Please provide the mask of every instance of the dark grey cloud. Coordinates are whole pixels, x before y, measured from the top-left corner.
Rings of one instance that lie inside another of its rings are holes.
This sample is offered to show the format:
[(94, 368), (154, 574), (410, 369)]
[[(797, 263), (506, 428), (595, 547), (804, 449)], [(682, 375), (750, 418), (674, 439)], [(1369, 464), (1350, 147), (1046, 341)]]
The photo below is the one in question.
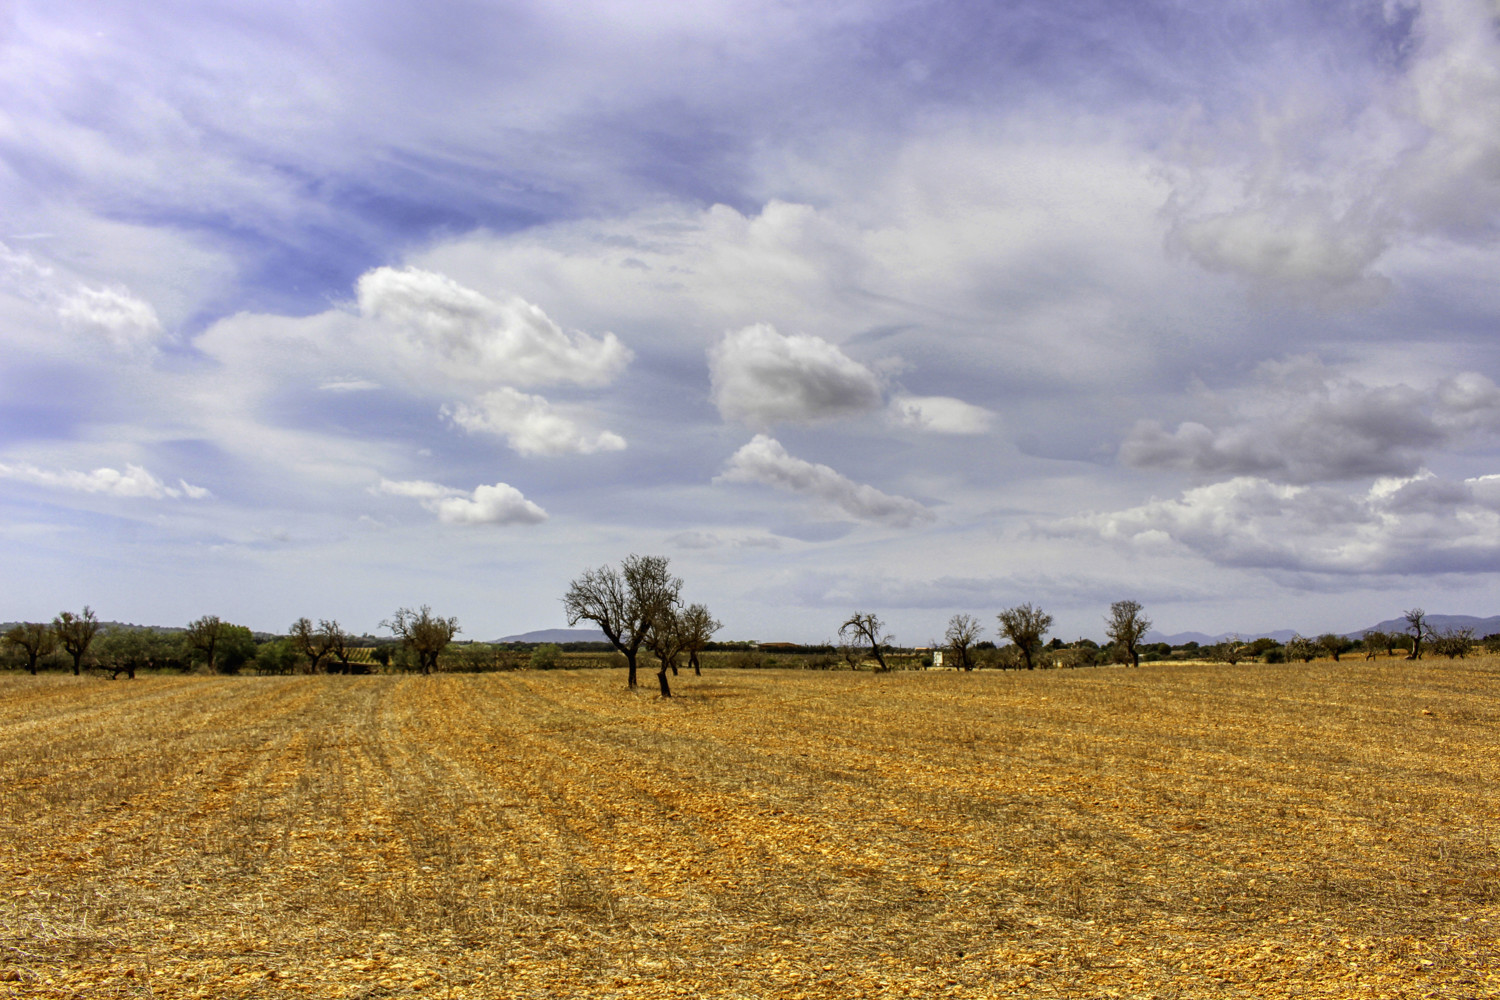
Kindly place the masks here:
[(728, 334), (708, 352), (714, 403), (725, 418), (763, 429), (782, 422), (802, 423), (859, 415), (880, 408), (883, 399), (882, 382), (877, 374), (845, 354), (839, 347), (814, 335), (784, 335), (768, 324), (756, 324)]
[(1154, 420), (1139, 421), (1120, 446), (1120, 461), (1133, 468), (1182, 470), (1205, 476), (1253, 475), (1297, 483), (1415, 474), (1432, 451), (1457, 445), (1476, 432), (1500, 428), (1500, 388), (1479, 373), (1463, 373), (1420, 388), (1405, 384), (1371, 385), (1333, 371), (1306, 357), (1263, 366), (1251, 387), (1227, 391), (1215, 402), (1235, 411), (1235, 417), (1216, 428), (1192, 420), (1170, 431)]

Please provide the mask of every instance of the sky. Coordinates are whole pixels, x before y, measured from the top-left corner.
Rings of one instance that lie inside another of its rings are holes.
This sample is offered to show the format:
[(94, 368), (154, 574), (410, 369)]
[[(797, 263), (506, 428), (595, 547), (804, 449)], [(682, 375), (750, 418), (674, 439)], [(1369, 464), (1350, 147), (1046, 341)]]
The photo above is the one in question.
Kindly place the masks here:
[(565, 624), (561, 598), (572, 578), (635, 553), (667, 555), (689, 601), (707, 603), (729, 639), (820, 642), (854, 611), (878, 613), (901, 645), (930, 644), (957, 612), (981, 618), (1026, 601), (1054, 614), (1054, 636), (1100, 638), (1110, 602), (1137, 599), (1162, 632), (1352, 631), (1419, 605), (1434, 613), (1490, 615), (1500, 611), (1500, 10), (1497, 0), (861, 2), (285, 2), (12, 0), (0, 21), (0, 620), (40, 620), (88, 604), (105, 620), (174, 625), (208, 614), (275, 633), (303, 615), (371, 633), (398, 608), (428, 604), (478, 640)]

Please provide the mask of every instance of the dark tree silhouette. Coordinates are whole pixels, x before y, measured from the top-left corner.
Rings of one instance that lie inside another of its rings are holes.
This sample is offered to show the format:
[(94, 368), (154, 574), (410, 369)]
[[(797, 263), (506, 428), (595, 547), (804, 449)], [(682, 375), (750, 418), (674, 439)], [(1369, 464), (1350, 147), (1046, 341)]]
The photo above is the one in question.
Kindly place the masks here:
[(1027, 669), (1034, 669), (1033, 655), (1041, 645), (1041, 641), (1053, 623), (1053, 617), (1028, 602), (1005, 610), (998, 614), (1001, 630), (1021, 652)]
[(92, 609), (86, 605), (79, 616), (67, 611), (62, 612), (53, 620), (52, 627), (58, 642), (71, 657), (75, 676), (80, 675), (82, 661), (100, 627), (99, 623)]
[(669, 574), (667, 557), (632, 555), (626, 558), (618, 569), (608, 566), (589, 570), (571, 583), (563, 599), (567, 621), (570, 626), (585, 620), (595, 623), (614, 647), (625, 656), (628, 670), (628, 687), (634, 689), (637, 685), (637, 653), (646, 640), (654, 622), (677, 607), (682, 580)]

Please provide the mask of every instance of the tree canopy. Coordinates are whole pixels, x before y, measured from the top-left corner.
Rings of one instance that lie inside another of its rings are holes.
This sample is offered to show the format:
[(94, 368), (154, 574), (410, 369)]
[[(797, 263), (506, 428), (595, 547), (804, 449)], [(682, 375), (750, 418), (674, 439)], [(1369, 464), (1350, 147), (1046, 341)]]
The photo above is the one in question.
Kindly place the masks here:
[(1144, 615), (1142, 606), (1138, 601), (1127, 599), (1112, 603), (1106, 621), (1106, 635), (1114, 642), (1119, 645), (1129, 658), (1134, 667), (1139, 667), (1139, 657), (1138, 646), (1152, 625), (1152, 621)]
[(381, 627), (390, 630), (418, 660), (420, 670), (424, 675), (436, 672), (439, 658), (443, 650), (460, 630), (457, 617), (449, 618), (432, 615), (429, 605), (423, 605), (416, 611), (404, 607), (397, 610), (391, 619), (382, 622)]
[(612, 645), (626, 657), (628, 671), (628, 687), (637, 687), (637, 654), (655, 623), (676, 610), (683, 581), (669, 573), (667, 557), (631, 554), (624, 559), (618, 569), (608, 565), (588, 570), (571, 582), (563, 600), (568, 623), (571, 627), (586, 619), (597, 625)]
[(997, 615), (1001, 630), (1021, 652), (1027, 669), (1035, 669), (1033, 655), (1041, 645), (1041, 641), (1053, 623), (1053, 616), (1027, 602), (1002, 611)]

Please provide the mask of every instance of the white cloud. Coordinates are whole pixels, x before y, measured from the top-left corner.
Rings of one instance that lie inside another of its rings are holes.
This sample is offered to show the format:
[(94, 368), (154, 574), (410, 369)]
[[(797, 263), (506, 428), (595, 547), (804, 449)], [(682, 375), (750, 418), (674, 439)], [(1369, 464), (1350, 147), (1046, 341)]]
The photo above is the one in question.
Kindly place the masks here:
[(479, 486), (468, 492), (428, 481), (394, 481), (382, 479), (376, 491), (384, 494), (415, 499), (426, 509), (434, 513), (440, 522), (461, 525), (496, 525), (536, 524), (547, 520), (547, 514), (540, 506), (525, 498), (520, 491), (505, 483)]
[(161, 334), (161, 324), (154, 308), (147, 302), (134, 296), (125, 288), (92, 288), (82, 286), (59, 302), (58, 313), (62, 319), (102, 331), (118, 348), (133, 348), (150, 345)]
[(102, 337), (120, 352), (151, 352), (162, 335), (162, 325), (154, 306), (122, 285), (95, 287), (73, 279), (50, 265), (39, 262), (30, 253), (14, 250), (0, 242), (0, 289), (32, 304), (62, 323), (64, 329)]
[(1484, 376), (1470, 371), (1421, 388), (1405, 384), (1370, 385), (1326, 368), (1315, 359), (1302, 357), (1261, 366), (1256, 381), (1249, 387), (1224, 393), (1211, 404), (1225, 405), (1235, 413), (1233, 421), (1217, 429), (1195, 421), (1184, 422), (1170, 432), (1154, 419), (1138, 422), (1120, 446), (1122, 462), (1137, 468), (1175, 469), (1210, 475), (1257, 475), (1296, 483), (1386, 475), (1411, 476), (1423, 463), (1425, 451), (1461, 441), (1476, 430), (1500, 428), (1500, 388)]
[(769, 324), (756, 324), (728, 334), (708, 352), (713, 399), (724, 418), (763, 428), (779, 422), (803, 423), (861, 414), (881, 406), (882, 384), (874, 372), (850, 358), (835, 345), (813, 335), (782, 335)]
[(916, 500), (884, 493), (871, 486), (856, 483), (827, 466), (792, 457), (779, 442), (765, 434), (759, 434), (735, 453), (715, 482), (758, 483), (816, 498), (858, 520), (888, 524), (895, 527), (907, 527), (933, 520), (933, 514)]
[(88, 472), (76, 470), (47, 470), (28, 463), (0, 463), (0, 477), (52, 488), (129, 498), (168, 499), (204, 499), (212, 496), (208, 490), (180, 480), (177, 486), (169, 486), (140, 465), (127, 464), (123, 472), (110, 467), (101, 467)]
[(607, 430), (593, 434), (584, 432), (575, 421), (564, 415), (540, 396), (530, 395), (506, 387), (481, 396), (475, 406), (460, 404), (445, 409), (444, 413), (455, 424), (472, 433), (481, 432), (504, 436), (513, 449), (524, 455), (586, 454), (602, 451), (616, 451), (626, 448), (625, 439)]
[(323, 391), (340, 393), (369, 391), (381, 388), (380, 383), (367, 379), (353, 377), (347, 378), (329, 377), (320, 382), (318, 388)]
[(892, 398), (888, 407), (888, 417), (892, 423), (903, 428), (952, 435), (974, 435), (988, 433), (994, 424), (995, 415), (992, 411), (951, 397), (939, 396), (925, 397), (903, 395)]
[(513, 296), (500, 303), (443, 275), (415, 268), (379, 267), (361, 276), (356, 287), (361, 316), (379, 322), (381, 333), (371, 345), (388, 351), (398, 363), (434, 369), (453, 382), (527, 386), (564, 383), (598, 386), (612, 381), (630, 361), (632, 354), (612, 332), (596, 338), (582, 332), (566, 333), (538, 307)]
[(1489, 476), (1461, 481), (1443, 480), (1425, 472), (1415, 477), (1379, 479), (1365, 493), (1349, 493), (1329, 487), (1287, 485), (1247, 476), (1188, 490), (1177, 499), (1157, 500), (1121, 511), (1064, 519), (1042, 528), (1048, 534), (1093, 536), (1141, 550), (1184, 548), (1220, 565), (1339, 574), (1473, 572), (1500, 570), (1500, 493)]

